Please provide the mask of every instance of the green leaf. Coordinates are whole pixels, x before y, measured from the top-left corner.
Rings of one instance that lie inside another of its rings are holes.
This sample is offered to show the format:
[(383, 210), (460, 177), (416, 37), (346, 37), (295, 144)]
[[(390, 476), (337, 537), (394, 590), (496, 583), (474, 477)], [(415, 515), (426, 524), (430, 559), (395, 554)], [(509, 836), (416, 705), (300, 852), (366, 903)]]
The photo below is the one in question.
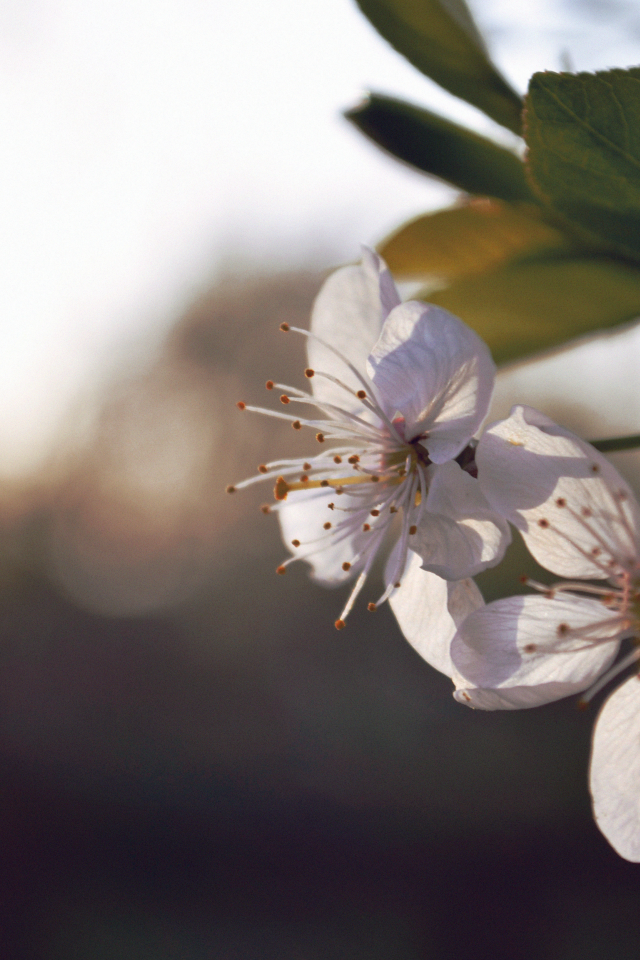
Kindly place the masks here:
[(543, 220), (539, 207), (528, 204), (510, 204), (495, 200), (475, 200), (468, 204), (421, 216), (405, 224), (378, 246), (378, 251), (385, 260), (397, 280), (425, 281), (435, 278), (449, 282), (467, 276), (475, 275), (491, 270), (508, 261), (524, 257), (538, 256), (549, 251), (569, 251), (569, 241), (558, 231)]
[(496, 362), (510, 361), (541, 350), (557, 346), (572, 338), (599, 330), (640, 316), (640, 270), (614, 261), (583, 257), (514, 262), (495, 271), (455, 281), (447, 289), (428, 294), (425, 298), (450, 310), (478, 332), (488, 344)]
[(526, 138), (529, 150), (527, 164), (533, 188), (538, 196), (589, 242), (640, 261), (640, 67), (627, 70), (618, 69), (592, 74), (573, 74), (538, 73), (532, 77), (526, 103)]
[(516, 155), (487, 139), (426, 110), (398, 99), (372, 93), (364, 101), (344, 114), (349, 120), (380, 147), (419, 170), (438, 177), (469, 193), (492, 196), (508, 200), (532, 200), (532, 194), (526, 182), (524, 166)]
[(450, 92), (476, 106), (497, 122), (517, 133), (521, 131), (522, 100), (506, 81), (491, 61), (481, 36), (463, 0), (357, 0), (358, 5), (379, 33), (400, 53), (422, 72)]

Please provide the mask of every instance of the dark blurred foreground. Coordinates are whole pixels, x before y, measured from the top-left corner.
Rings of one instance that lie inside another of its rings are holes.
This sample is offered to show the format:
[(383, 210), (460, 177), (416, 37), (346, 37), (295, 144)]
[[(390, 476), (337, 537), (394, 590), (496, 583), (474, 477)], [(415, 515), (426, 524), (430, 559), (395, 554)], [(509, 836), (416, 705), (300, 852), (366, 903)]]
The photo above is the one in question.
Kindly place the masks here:
[[(529, 712), (477, 715), (453, 702), (450, 682), (430, 669), (404, 641), (388, 611), (356, 610), (342, 634), (332, 627), (344, 595), (315, 588), (301, 568), (277, 578), (272, 572), (284, 556), (275, 521), (256, 508), (271, 496), (268, 488), (225, 496), (224, 485), (253, 472), (258, 463), (304, 442), (287, 427), (236, 411), (236, 399), (264, 403), (266, 377), (301, 383), (303, 344), (276, 331), (281, 320), (305, 324), (320, 277), (294, 275), (220, 285), (180, 322), (152, 369), (112, 390), (85, 445), (64, 467), (27, 490), (7, 491), (4, 505), (0, 653), (2, 956), (39, 960), (417, 960), (448, 957), (565, 960), (633, 958), (638, 954), (640, 867), (618, 859), (592, 823), (587, 792), (588, 741), (597, 707), (581, 714), (572, 701)], [(520, 555), (508, 566), (516, 590)]]

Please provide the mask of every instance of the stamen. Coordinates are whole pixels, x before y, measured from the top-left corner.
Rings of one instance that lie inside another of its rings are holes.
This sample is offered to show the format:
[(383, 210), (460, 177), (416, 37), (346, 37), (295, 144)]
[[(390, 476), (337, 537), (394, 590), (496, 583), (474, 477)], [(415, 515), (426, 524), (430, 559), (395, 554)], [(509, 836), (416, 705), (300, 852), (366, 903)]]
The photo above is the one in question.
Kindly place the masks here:
[(274, 489), (274, 496), (276, 500), (285, 500), (288, 492), (292, 488), (282, 476), (277, 479)]
[(280, 575), (284, 575), (286, 572), (286, 565), (282, 564), (276, 568), (276, 573)]
[(280, 396), (280, 401), (284, 404), (286, 405), (290, 403), (290, 398), (285, 394), (284, 394)]
[(280, 324), (279, 328), (281, 332), (289, 332), (291, 328), (290, 327), (286, 322), (284, 322)]
[(292, 422), (292, 428), (295, 430), (300, 430), (302, 425), (300, 421), (298, 420)]
[(273, 390), (274, 386), (274, 381), (272, 380), (267, 380), (265, 386), (268, 391), (269, 391)]
[(334, 625), (337, 630), (343, 630), (346, 625), (345, 621), (343, 619), (340, 619), (336, 620)]
[(239, 401), (235, 404), (239, 410), (243, 411), (246, 409), (246, 405), (243, 401)]
[(226, 493), (231, 494), (232, 494), (236, 492), (236, 487), (233, 485), (227, 485), (225, 489), (226, 489)]
[(315, 371), (311, 368), (307, 368), (304, 372), (306, 378), (311, 379), (315, 375)]

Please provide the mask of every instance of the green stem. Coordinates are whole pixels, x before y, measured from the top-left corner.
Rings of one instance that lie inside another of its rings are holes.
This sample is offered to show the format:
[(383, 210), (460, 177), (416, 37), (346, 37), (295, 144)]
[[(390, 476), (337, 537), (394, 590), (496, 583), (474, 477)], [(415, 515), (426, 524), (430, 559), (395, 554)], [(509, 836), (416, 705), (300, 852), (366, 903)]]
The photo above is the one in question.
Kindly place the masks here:
[(625, 450), (640, 447), (640, 434), (590, 441), (592, 446), (602, 452), (609, 452)]

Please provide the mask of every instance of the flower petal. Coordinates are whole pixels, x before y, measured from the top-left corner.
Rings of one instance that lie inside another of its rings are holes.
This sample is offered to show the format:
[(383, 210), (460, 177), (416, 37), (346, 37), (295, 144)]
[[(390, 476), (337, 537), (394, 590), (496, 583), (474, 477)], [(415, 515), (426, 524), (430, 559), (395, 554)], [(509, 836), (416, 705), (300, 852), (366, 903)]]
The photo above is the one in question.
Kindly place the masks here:
[(460, 702), (483, 709), (514, 709), (532, 707), (584, 691), (606, 669), (615, 657), (619, 647), (620, 618), (597, 600), (559, 593), (551, 597), (536, 595), (512, 597), (494, 602), (468, 617), (460, 627), (451, 645), (451, 660), (468, 685), (459, 684), (454, 696)]
[[(473, 581), (468, 579), (455, 582), (447, 581), (421, 569), (421, 558), (410, 551), (400, 587), (391, 595), (389, 602), (404, 636), (422, 657), (433, 667), (450, 677), (456, 674), (449, 652), (451, 641), (458, 627), (466, 616), (483, 605), (482, 596)], [(387, 565), (387, 572), (393, 569), (393, 555)]]
[(639, 530), (638, 507), (631, 490), (612, 465), (594, 448), (531, 408), (518, 406), (513, 408), (510, 418), (493, 425), (484, 432), (476, 451), (479, 482), (489, 502), (521, 531), (529, 549), (539, 563), (560, 576), (599, 578), (607, 577), (615, 560), (635, 563)]
[[(316, 297), (311, 316), (311, 332), (331, 345), (364, 375), (367, 357), (378, 338), (387, 314), (401, 302), (386, 263), (373, 251), (363, 247), (362, 264), (342, 267), (330, 275)], [(312, 337), (308, 341), (308, 359), (310, 368), (333, 374), (355, 391), (361, 389), (362, 385), (344, 363), (339, 360), (333, 352)], [(311, 379), (312, 394), (319, 399), (342, 406), (354, 406), (346, 392), (336, 385), (320, 377)]]
[(640, 862), (640, 684), (638, 676), (631, 676), (608, 698), (599, 714), (594, 731), (590, 769), (590, 785), (596, 822), (608, 841), (621, 856), (633, 862)]
[[(311, 565), (311, 576), (317, 582), (325, 586), (335, 586), (348, 581), (363, 568), (364, 561), (355, 559), (366, 544), (367, 534), (362, 533), (355, 514), (350, 514), (354, 519), (354, 532), (342, 538), (335, 529), (345, 514), (329, 509), (329, 504), (338, 500), (340, 508), (360, 506), (360, 502), (347, 495), (336, 497), (335, 490), (325, 491), (312, 490), (290, 492), (285, 503), (280, 508), (278, 514), (283, 538), (293, 555), (303, 559)], [(297, 549), (291, 546), (293, 539), (301, 541)], [(324, 530), (324, 523), (332, 523), (332, 530)], [(365, 520), (368, 516), (368, 512), (365, 508), (361, 512)], [(342, 568), (344, 563), (352, 565), (346, 571)]]
[(493, 385), (495, 368), (488, 349), (482, 340), (458, 318), (437, 306), (411, 301), (395, 308), (389, 315), (367, 362), (367, 370), (377, 389), (379, 399), (388, 417), (392, 418), (398, 413), (405, 419), (405, 437), (410, 440), (424, 433), (428, 435), (424, 442), (433, 463), (442, 463), (455, 457), (479, 428), (487, 412)]
[(425, 508), (416, 533), (411, 540), (411, 548), (422, 557), (423, 568), (449, 580), (459, 580), (476, 574), (500, 561), (511, 539), (508, 524), (490, 508), (477, 482), (454, 461), (433, 467)]

